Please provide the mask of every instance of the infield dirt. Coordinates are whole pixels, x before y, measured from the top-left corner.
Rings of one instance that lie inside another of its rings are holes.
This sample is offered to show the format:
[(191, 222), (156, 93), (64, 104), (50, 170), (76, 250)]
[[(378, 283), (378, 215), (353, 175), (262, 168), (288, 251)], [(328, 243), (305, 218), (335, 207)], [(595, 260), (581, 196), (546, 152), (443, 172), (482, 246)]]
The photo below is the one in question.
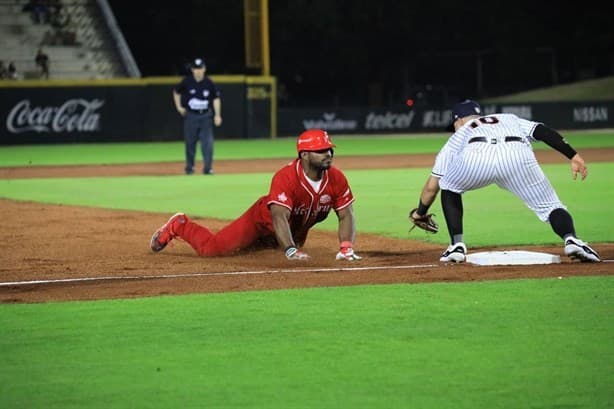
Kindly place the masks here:
[[(338, 245), (335, 233), (312, 230), (304, 248), (313, 258), (309, 261), (299, 263), (287, 261), (280, 250), (260, 250), (227, 257), (199, 258), (185, 242), (177, 241), (160, 253), (154, 255), (149, 248), (149, 240), (152, 234), (171, 214), (163, 214), (55, 205), (0, 199), (5, 240), (0, 253), (0, 283), (41, 281), (45, 283), (0, 285), (0, 303), (10, 303), (123, 298), (176, 294), (369, 284), (408, 283), (554, 277), (566, 277), (578, 275), (614, 275), (614, 263), (578, 263), (564, 257), (561, 245), (540, 247), (515, 247), (514, 250), (541, 251), (561, 255), (562, 263), (549, 265), (479, 266), (468, 264), (446, 264), (437, 262), (443, 249), (441, 245), (410, 239), (394, 239), (358, 232), (356, 247), (363, 260), (351, 263), (335, 261), (334, 256)], [(0, 167), (0, 179), (44, 177), (70, 177), (179, 174), (183, 163), (52, 167)], [(335, 165), (343, 169), (430, 167), (435, 155), (387, 155), (381, 156), (335, 157)], [(216, 161), (215, 168), (217, 173), (273, 172), (289, 160), (285, 159)], [(584, 149), (582, 155), (589, 162), (610, 161), (614, 155), (612, 149)], [(614, 259), (614, 243), (590, 243), (604, 259)], [(562, 163), (560, 154), (550, 151), (536, 151), (540, 163)], [(193, 218), (198, 222), (216, 230), (225, 225), (227, 221)], [(510, 249), (491, 247), (469, 249), (475, 251)], [(419, 238), (421, 233), (413, 231), (411, 237)], [(192, 175), (187, 177), (216, 177)]]

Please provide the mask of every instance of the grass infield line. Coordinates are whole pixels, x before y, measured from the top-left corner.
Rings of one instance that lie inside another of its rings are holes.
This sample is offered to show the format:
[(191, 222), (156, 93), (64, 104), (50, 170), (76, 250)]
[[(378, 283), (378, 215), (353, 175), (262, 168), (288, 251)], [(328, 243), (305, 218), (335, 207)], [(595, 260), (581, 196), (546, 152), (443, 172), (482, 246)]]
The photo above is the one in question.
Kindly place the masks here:
[(187, 278), (207, 276), (253, 275), (262, 274), (289, 273), (312, 272), (332, 272), (355, 271), (383, 270), (388, 269), (410, 269), (439, 267), (439, 265), (433, 264), (423, 264), (420, 265), (382, 266), (358, 267), (322, 268), (296, 269), (282, 269), (272, 270), (250, 271), (217, 272), (205, 273), (168, 274), (152, 276), (129, 276), (87, 277), (49, 280), (39, 280), (8, 282), (0, 282), (0, 286), (14, 286), (40, 284), (49, 284), (73, 282), (107, 281), (136, 280), (166, 279), (169, 278)]

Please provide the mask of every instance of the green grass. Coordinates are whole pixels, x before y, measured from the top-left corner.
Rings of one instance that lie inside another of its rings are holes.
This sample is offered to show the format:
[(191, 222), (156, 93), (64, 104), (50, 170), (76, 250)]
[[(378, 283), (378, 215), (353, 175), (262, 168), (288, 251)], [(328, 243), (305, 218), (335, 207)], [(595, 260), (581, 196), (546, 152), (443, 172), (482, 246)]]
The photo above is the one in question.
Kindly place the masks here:
[[(82, 165), (169, 162), (184, 160), (183, 156), (184, 148), (182, 141), (170, 142), (87, 144), (74, 144), (11, 146), (0, 147), (0, 166)], [(363, 136), (333, 135), (333, 139), (337, 147), (337, 154), (346, 156), (363, 155), (433, 153), (439, 151), (450, 134), (434, 133), (432, 134)], [(295, 154), (295, 138), (279, 138), (270, 140), (220, 140), (215, 142), (215, 159), (276, 158), (292, 158)], [(614, 133), (610, 130), (596, 130), (594, 131), (576, 131), (564, 132), (565, 138), (577, 148), (602, 147), (614, 147)], [(544, 143), (534, 145), (535, 149), (550, 149)]]
[(614, 304), (611, 296), (612, 279), (607, 277), (487, 282), (462, 284), (394, 285), (200, 295), (97, 302), (80, 302), (39, 305), (7, 305), (0, 307), (0, 352), (3, 364), (0, 373), (0, 394), (4, 407), (84, 408), (108, 407), (187, 408), (426, 408), (449, 409), (556, 407), (608, 408), (612, 401)]
[[(55, 203), (168, 213), (182, 211), (194, 216), (235, 219), (258, 197), (268, 191), (271, 174), (218, 175), (214, 178), (186, 178), (182, 175), (161, 177), (76, 178), (0, 180), (0, 197)], [(359, 232), (371, 232), (399, 238), (408, 237), (406, 226), (402, 223), (409, 209), (415, 206), (419, 193), (430, 170), (424, 169), (352, 170), (346, 171), (357, 200), (355, 206)], [(492, 186), (464, 195), (466, 241), (473, 246), (557, 243), (559, 238), (517, 199), (509, 193)], [(560, 197), (574, 216), (577, 230), (581, 237), (590, 242), (612, 241), (613, 228), (608, 203), (614, 201), (614, 190), (608, 176), (614, 172), (612, 163), (589, 164), (591, 170), (588, 180), (581, 182), (570, 179), (569, 166), (562, 157), (560, 165), (543, 165), (544, 169)], [(16, 166), (30, 162), (38, 164), (54, 164), (147, 162), (181, 160), (182, 143), (175, 143), (26, 146), (0, 148), (0, 157), (4, 163)], [(434, 153), (444, 144), (445, 135), (429, 135), (360, 137), (356, 136), (340, 136), (335, 138), (339, 155), (410, 153)], [(288, 157), (294, 149), (294, 139), (222, 141), (216, 143), (216, 158)], [(566, 132), (566, 138), (577, 148), (614, 147), (614, 132), (605, 131)], [(448, 240), (443, 214), (438, 200), (432, 209), (436, 214), (443, 233), (433, 236), (414, 231), (410, 237), (445, 244)], [(331, 217), (316, 228), (332, 231), (337, 227), (335, 218)], [(515, 220), (514, 225), (522, 228), (510, 228), (509, 219)], [(551, 149), (543, 144), (536, 144), (538, 149)]]
[[(268, 192), (271, 174), (266, 173), (217, 175), (213, 178), (188, 178), (184, 176), (150, 177), (92, 178), (26, 179), (0, 180), (0, 197), (29, 201), (167, 213), (184, 212), (192, 216), (209, 217), (232, 220), (242, 214), (259, 196)], [(428, 174), (429, 169), (413, 168), (380, 170), (350, 170), (345, 172), (351, 183), (356, 200), (355, 211), (360, 242), (360, 232), (370, 232), (398, 238), (410, 237), (445, 244), (448, 240), (445, 222), (439, 201), (431, 208), (441, 226), (441, 234), (427, 235), (415, 230), (408, 236), (406, 220), (408, 210), (416, 205), (420, 191)], [(466, 242), (472, 246), (551, 243), (557, 243), (561, 240), (552, 231), (548, 224), (541, 222), (517, 197), (492, 185), (485, 189), (469, 192), (464, 195)], [(560, 197), (575, 218), (576, 228), (581, 237), (590, 242), (612, 241), (613, 222), (609, 203), (614, 202), (614, 193), (610, 176), (614, 171), (614, 163), (593, 163), (588, 180), (571, 180), (569, 164), (542, 166)], [(336, 218), (332, 215), (324, 223), (317, 225), (317, 229), (336, 231), (337, 225)]]
[[(61, 145), (17, 146), (0, 147), (0, 163), (4, 166), (30, 166), (49, 165), (145, 163), (183, 161), (184, 144), (180, 141), (175, 142), (127, 143)], [(438, 150), (446, 140), (442, 134), (434, 134), (429, 136), (421, 135), (403, 137), (382, 135), (378, 139), (356, 136), (338, 136), (334, 138), (338, 151), (346, 155), (359, 155), (405, 153), (428, 153)], [(215, 142), (215, 159), (278, 158), (291, 158), (295, 156), (296, 142), (294, 138), (278, 138), (269, 140), (220, 140)]]
[[(410, 408), (431, 409), (552, 408), (611, 408), (614, 401), (614, 321), (613, 280), (612, 276), (535, 280), (371, 286), (215, 294), (103, 301), (0, 306), (0, 407), (5, 408), (295, 408)], [(55, 203), (170, 213), (180, 210), (194, 215), (232, 219), (268, 189), (271, 174), (217, 175), (213, 178), (176, 176), (148, 177), (25, 179), (0, 180), (0, 197)], [(395, 237), (407, 237), (407, 211), (414, 206), (430, 169), (346, 170), (357, 199), (358, 244), (361, 232), (374, 232)], [(494, 187), (465, 194), (466, 237), (471, 246), (554, 243), (560, 240), (517, 199)], [(609, 206), (614, 200), (612, 184), (613, 163), (591, 163), (588, 181), (571, 181), (568, 163), (542, 167), (574, 216), (577, 230), (585, 240), (611, 242), (614, 228)], [(182, 143), (67, 145), (0, 148), (1, 166), (154, 162), (181, 160)], [(443, 135), (375, 138), (338, 136), (338, 155), (436, 152), (445, 140)], [(217, 158), (266, 157), (293, 157), (294, 140), (216, 142)], [(580, 132), (565, 134), (576, 148), (614, 145), (612, 132)], [(411, 237), (446, 243), (445, 224), (438, 204), (433, 207), (443, 230), (436, 236), (411, 232)], [(317, 228), (336, 230), (334, 216)]]

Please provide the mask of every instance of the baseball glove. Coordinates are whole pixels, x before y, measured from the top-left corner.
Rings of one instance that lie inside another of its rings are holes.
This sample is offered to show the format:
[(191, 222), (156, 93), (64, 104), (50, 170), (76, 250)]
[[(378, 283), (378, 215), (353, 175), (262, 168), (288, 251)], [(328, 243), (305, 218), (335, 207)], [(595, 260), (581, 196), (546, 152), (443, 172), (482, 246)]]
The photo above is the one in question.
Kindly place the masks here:
[(408, 232), (410, 232), (417, 227), (429, 233), (437, 233), (439, 228), (438, 224), (437, 224), (433, 218), (434, 214), (430, 213), (423, 216), (413, 217), (413, 215), (417, 208), (413, 208), (410, 212), (408, 217), (412, 225)]

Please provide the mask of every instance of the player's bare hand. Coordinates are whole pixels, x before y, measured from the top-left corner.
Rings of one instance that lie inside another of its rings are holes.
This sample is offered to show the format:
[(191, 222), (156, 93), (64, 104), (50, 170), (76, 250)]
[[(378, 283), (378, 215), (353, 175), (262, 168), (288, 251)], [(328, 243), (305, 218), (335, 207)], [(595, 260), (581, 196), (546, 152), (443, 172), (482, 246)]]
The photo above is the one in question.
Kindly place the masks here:
[(295, 247), (288, 247), (285, 251), (285, 255), (288, 260), (309, 260), (311, 257), (306, 253), (301, 251)]
[(220, 126), (222, 123), (222, 117), (219, 115), (215, 115), (214, 118), (214, 122), (215, 126)]
[(178, 113), (182, 116), (185, 116), (186, 114), (186, 109), (182, 107), (178, 107), (180, 108), (177, 108)]
[(579, 173), (581, 176), (581, 180), (584, 180), (588, 174), (588, 170), (585, 163), (583, 158), (579, 154), (575, 154), (571, 159), (571, 164), (572, 176), (575, 181)]

